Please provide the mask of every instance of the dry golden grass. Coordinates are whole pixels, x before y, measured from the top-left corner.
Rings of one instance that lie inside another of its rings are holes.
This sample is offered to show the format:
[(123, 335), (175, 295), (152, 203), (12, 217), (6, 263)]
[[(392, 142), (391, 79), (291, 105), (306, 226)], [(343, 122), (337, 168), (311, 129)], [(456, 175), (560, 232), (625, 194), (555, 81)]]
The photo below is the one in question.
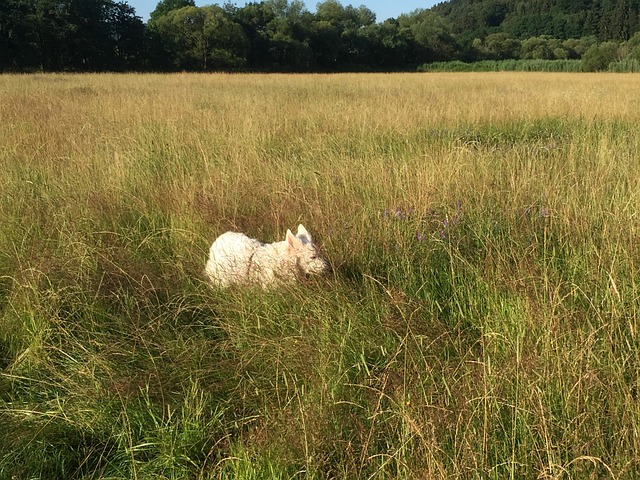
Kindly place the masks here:
[[(76, 478), (301, 478), (633, 478), (640, 475), (637, 394), (640, 384), (640, 344), (637, 337), (640, 173), (640, 77), (630, 74), (443, 73), (437, 74), (255, 75), (2, 75), (0, 79), (0, 335), (0, 469), (16, 477)], [(219, 292), (209, 289), (200, 278), (208, 245), (219, 233), (232, 227), (270, 242), (301, 221), (310, 229), (336, 267), (335, 279), (285, 292)]]

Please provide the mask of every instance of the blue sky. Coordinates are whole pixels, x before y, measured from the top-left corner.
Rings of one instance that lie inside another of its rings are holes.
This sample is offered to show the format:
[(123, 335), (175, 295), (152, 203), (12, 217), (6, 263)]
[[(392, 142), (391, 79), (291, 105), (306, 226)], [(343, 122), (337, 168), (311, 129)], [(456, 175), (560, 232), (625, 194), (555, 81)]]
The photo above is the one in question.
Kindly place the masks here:
[[(377, 21), (380, 22), (391, 17), (396, 17), (404, 13), (408, 13), (418, 8), (429, 8), (442, 0), (358, 0), (354, 1), (346, 0), (342, 0), (341, 4), (357, 6), (364, 5), (376, 13)], [(135, 8), (137, 15), (147, 22), (150, 12), (154, 10), (159, 0), (126, 0), (128, 4)], [(221, 5), (227, 2), (223, 0), (219, 1), (211, 0), (195, 0), (196, 5), (201, 6), (213, 4), (217, 4)], [(314, 11), (315, 7), (318, 2), (315, 0), (309, 1), (305, 0), (304, 3), (309, 10)], [(239, 6), (243, 6), (248, 1), (232, 1)]]

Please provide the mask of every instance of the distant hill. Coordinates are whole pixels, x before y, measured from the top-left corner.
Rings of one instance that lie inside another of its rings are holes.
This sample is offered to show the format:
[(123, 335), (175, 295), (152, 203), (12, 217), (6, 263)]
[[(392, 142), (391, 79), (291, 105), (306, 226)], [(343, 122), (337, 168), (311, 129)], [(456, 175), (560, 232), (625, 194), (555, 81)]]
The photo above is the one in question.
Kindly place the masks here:
[(593, 36), (602, 41), (625, 41), (632, 37), (640, 28), (640, 0), (452, 0), (435, 5), (431, 10), (446, 18), (451, 23), (452, 33), (463, 43), (469, 43), (475, 38), (483, 38), (493, 33), (505, 33), (516, 39), (524, 39), (544, 35), (548, 35), (560, 40)]

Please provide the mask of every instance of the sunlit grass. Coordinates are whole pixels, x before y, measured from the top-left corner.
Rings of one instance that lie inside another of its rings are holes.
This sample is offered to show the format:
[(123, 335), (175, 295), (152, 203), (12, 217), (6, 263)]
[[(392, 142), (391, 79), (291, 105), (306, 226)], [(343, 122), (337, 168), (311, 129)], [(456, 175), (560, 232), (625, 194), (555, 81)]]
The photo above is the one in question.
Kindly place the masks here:
[[(638, 241), (640, 80), (631, 74), (490, 74), (288, 75), (0, 75), (0, 195), (0, 472), (14, 478), (632, 478), (640, 474), (639, 418)], [(332, 277), (270, 293), (257, 289), (217, 291), (206, 285), (202, 274), (208, 246), (223, 230), (236, 229), (266, 241), (278, 240), (297, 223), (305, 223), (335, 267)]]

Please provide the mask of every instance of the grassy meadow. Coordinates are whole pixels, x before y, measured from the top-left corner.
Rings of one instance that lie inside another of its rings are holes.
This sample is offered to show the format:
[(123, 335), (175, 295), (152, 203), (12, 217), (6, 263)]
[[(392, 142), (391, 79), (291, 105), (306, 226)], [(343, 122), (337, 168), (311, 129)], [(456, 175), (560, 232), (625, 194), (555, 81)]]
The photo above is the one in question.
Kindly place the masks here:
[[(0, 479), (7, 479), (567, 479), (640, 478), (640, 130), (640, 77), (627, 74), (491, 73), (428, 74), (258, 75), (1, 75), (0, 84)], [(300, 222), (307, 227), (334, 268), (331, 277), (277, 290), (209, 288), (202, 275), (209, 244), (221, 233), (233, 228), (265, 241), (277, 241)]]

